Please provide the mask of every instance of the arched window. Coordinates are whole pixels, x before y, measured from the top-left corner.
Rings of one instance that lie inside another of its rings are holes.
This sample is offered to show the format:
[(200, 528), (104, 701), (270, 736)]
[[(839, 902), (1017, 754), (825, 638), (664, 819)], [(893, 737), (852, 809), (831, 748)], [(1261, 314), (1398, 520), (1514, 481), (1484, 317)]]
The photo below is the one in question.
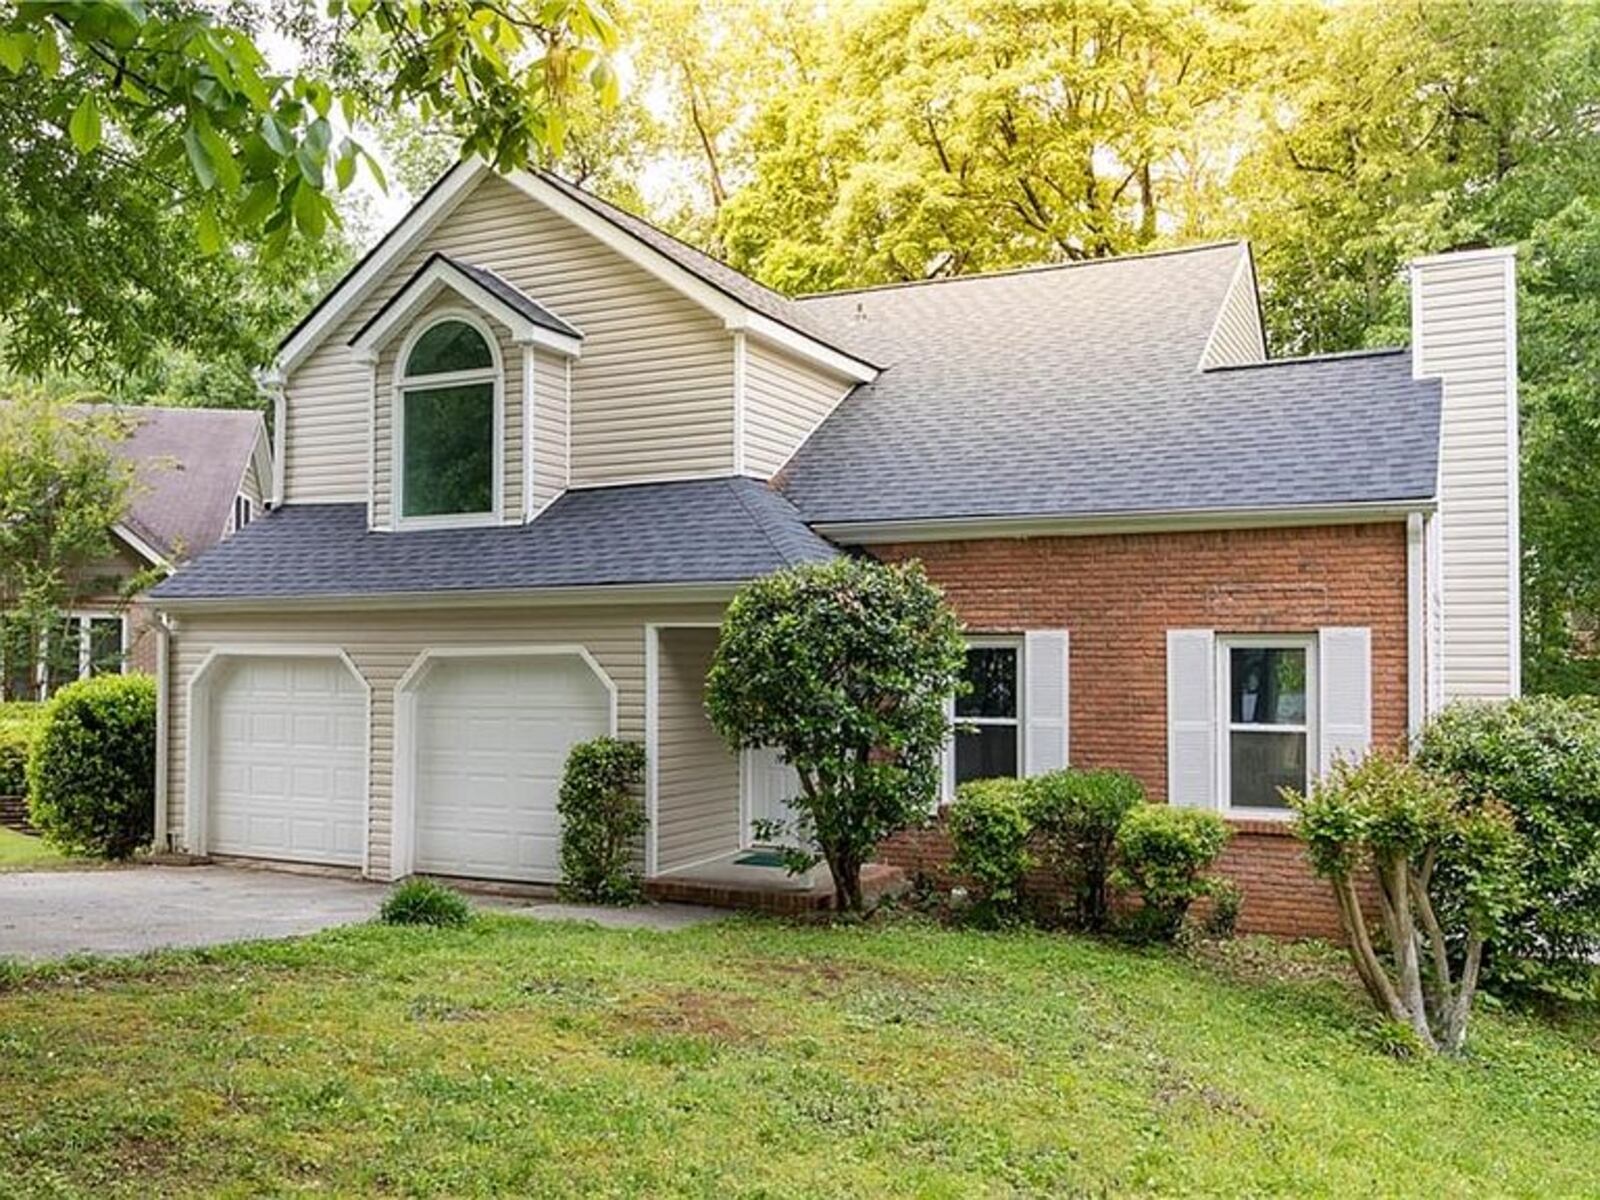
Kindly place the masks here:
[(402, 364), (398, 421), (399, 501), (401, 518), (491, 515), (495, 512), (497, 425), (498, 362), (486, 334), (460, 318), (446, 318), (427, 327), (411, 343)]

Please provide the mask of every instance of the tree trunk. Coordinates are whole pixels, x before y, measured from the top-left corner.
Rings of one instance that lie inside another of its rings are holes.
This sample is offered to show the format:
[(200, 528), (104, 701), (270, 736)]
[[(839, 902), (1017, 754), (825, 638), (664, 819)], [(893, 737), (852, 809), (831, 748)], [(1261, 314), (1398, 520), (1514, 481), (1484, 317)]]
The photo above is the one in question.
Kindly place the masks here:
[(834, 880), (836, 910), (860, 914), (864, 907), (861, 880), (861, 864), (852, 853), (837, 849), (832, 849), (825, 855)]

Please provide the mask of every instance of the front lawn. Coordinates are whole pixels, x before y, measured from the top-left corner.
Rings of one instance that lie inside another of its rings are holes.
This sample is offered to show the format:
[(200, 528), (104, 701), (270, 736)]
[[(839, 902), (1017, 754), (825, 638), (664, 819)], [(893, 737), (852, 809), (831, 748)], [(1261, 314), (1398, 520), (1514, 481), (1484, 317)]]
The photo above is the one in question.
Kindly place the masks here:
[[(26, 835), (6, 827), (0, 827), (0, 872), (39, 869), (72, 865), (75, 861), (51, 848), (39, 837)], [(0, 954), (4, 946), (0, 945)]]
[(441, 1195), (968, 1196), (990, 1194), (1596, 1195), (1600, 1185), (1600, 1016), (1554, 1025), (1510, 1014), (1485, 1016), (1466, 1062), (1403, 1062), (1387, 1057), (1334, 956), (1243, 943), (1200, 962), (1045, 934), (959, 934), (911, 923), (879, 928), (797, 928), (749, 919), (662, 935), (487, 915), (461, 932), (363, 926), (290, 942), (13, 974), (0, 997), (0, 1180), (16, 1194), (249, 1194), (301, 1191)]

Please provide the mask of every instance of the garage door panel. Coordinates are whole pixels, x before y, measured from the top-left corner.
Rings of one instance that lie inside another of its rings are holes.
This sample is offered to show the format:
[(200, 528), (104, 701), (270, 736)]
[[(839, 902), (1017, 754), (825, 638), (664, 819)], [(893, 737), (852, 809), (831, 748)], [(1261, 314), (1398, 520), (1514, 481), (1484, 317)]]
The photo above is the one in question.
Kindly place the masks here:
[(366, 725), (365, 690), (340, 660), (329, 658), (245, 658), (221, 670), (211, 694), (209, 849), (219, 853), (307, 862), (359, 866), (364, 858)]
[(560, 821), (555, 809), (561, 774), (571, 746), (609, 731), (610, 693), (583, 661), (576, 655), (538, 655), (502, 660), (468, 659), (435, 663), (418, 686), (415, 740), (417, 751), (416, 773), (417, 869), (434, 873), (550, 882), (559, 876)]

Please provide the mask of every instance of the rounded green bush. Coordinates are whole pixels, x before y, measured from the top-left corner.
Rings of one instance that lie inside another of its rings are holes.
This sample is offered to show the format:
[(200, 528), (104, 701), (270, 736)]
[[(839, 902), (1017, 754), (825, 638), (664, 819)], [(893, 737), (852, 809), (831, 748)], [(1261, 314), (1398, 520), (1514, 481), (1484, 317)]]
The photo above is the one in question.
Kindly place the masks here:
[(380, 910), (379, 918), (382, 923), (393, 925), (419, 925), (446, 928), (458, 928), (467, 925), (471, 918), (470, 904), (461, 894), (438, 882), (423, 878), (410, 878), (398, 884), (386, 898)]
[(67, 685), (48, 702), (28, 763), (30, 821), (50, 843), (68, 853), (123, 860), (151, 842), (154, 829), (156, 724), (156, 685), (150, 675), (103, 675)]
[(1033, 829), (1028, 813), (1029, 783), (1020, 779), (1000, 778), (975, 781), (962, 785), (947, 812), (947, 827), (954, 845), (953, 867), (977, 886), (985, 915), (998, 918), (1012, 913), (1020, 905), (1024, 877), (1034, 860), (1027, 846)]
[(1047, 865), (1074, 901), (1076, 920), (1087, 929), (1103, 929), (1110, 916), (1110, 882), (1117, 832), (1124, 818), (1145, 802), (1145, 791), (1138, 779), (1128, 772), (1108, 769), (1085, 770), (1073, 768), (1051, 772), (1030, 779), (1029, 814)]
[(1216, 812), (1149, 803), (1126, 814), (1115, 837), (1118, 862), (1114, 877), (1119, 884), (1137, 890), (1144, 905), (1133, 921), (1134, 932), (1167, 940), (1176, 936), (1193, 901), (1211, 893), (1213, 884), (1203, 873), (1215, 863), (1232, 833), (1229, 826)]
[(558, 810), (562, 823), (561, 861), (563, 894), (573, 899), (612, 904), (636, 903), (642, 888), (635, 853), (636, 841), (646, 830), (647, 818), (639, 791), (645, 768), (645, 753), (641, 744), (602, 736), (574, 746), (568, 756), (558, 798)]

